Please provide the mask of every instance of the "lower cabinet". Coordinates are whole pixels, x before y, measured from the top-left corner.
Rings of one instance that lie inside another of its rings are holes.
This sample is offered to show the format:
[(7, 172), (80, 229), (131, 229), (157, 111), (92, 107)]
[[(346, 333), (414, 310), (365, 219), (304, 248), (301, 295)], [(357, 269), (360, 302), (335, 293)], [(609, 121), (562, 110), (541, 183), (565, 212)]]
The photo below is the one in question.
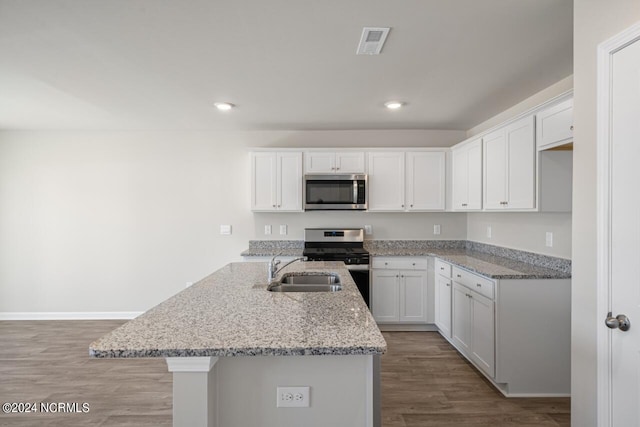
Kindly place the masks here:
[(394, 258), (374, 259), (371, 277), (371, 308), (374, 319), (379, 323), (414, 323), (418, 324), (427, 323), (428, 316), (427, 277), (427, 260), (420, 258), (396, 257)]
[(446, 338), (451, 338), (451, 324), (452, 284), (452, 280), (439, 274), (436, 271), (435, 280), (435, 324)]
[(495, 377), (495, 325), (494, 302), (483, 296), (458, 283), (453, 282), (453, 306), (452, 339), (460, 351), (475, 362), (478, 367), (491, 377)]
[(508, 397), (568, 396), (570, 392), (570, 349), (571, 279), (491, 279), (436, 258), (434, 271), (435, 285), (435, 321), (440, 333), (465, 357), (484, 373), (491, 383)]

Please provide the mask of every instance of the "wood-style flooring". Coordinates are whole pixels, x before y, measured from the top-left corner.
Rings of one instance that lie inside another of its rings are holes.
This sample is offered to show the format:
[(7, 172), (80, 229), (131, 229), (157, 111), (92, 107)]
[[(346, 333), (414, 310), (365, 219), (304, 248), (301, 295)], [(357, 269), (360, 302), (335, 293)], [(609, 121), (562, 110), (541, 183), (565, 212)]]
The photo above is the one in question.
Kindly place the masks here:
[[(89, 359), (88, 343), (118, 326), (124, 321), (0, 321), (0, 402), (89, 402), (89, 413), (55, 414), (0, 414), (0, 426), (170, 426), (172, 422), (172, 378), (163, 359)], [(384, 427), (446, 426), (569, 426), (569, 399), (506, 399), (497, 391), (437, 333), (427, 332), (385, 332), (389, 350), (382, 358), (382, 414)]]

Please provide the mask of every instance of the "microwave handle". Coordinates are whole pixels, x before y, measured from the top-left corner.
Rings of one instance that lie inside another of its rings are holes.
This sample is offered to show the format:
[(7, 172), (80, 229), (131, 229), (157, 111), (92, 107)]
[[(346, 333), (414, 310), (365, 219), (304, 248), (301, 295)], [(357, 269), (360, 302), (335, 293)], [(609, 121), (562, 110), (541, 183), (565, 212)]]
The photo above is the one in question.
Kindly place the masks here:
[(358, 182), (357, 180), (353, 180), (353, 204), (357, 204), (358, 202)]

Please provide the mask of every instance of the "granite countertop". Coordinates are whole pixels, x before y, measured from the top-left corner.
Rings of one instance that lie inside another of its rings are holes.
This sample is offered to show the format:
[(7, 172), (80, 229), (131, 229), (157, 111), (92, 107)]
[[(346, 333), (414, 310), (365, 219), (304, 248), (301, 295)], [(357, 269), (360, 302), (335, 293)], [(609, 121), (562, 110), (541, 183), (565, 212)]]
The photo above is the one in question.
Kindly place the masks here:
[(280, 293), (266, 291), (267, 263), (231, 263), (202, 280), (90, 344), (90, 356), (101, 358), (223, 356), (333, 355), (366, 355), (381, 354), (386, 351), (386, 343), (349, 273), (342, 262), (295, 262), (278, 274), (289, 272), (336, 272), (340, 277), (343, 289), (337, 292), (299, 293)]
[[(562, 279), (571, 278), (571, 260), (475, 242), (460, 240), (365, 240), (364, 245), (369, 252), (371, 256), (435, 256), (460, 267), (494, 279)], [(245, 256), (272, 256), (283, 251), (283, 255), (296, 256), (302, 256), (303, 247), (303, 241), (273, 241), (250, 241), (250, 247), (241, 254)]]

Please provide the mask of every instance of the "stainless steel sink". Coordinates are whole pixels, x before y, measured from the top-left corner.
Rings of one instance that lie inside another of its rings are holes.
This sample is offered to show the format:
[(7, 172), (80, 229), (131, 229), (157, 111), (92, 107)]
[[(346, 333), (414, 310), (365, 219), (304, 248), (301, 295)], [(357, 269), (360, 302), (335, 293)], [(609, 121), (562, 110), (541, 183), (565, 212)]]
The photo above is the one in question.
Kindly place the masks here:
[(320, 274), (304, 275), (300, 275), (288, 274), (282, 277), (281, 281), (270, 284), (267, 289), (273, 292), (333, 292), (340, 291), (342, 288), (338, 275), (334, 274)]

